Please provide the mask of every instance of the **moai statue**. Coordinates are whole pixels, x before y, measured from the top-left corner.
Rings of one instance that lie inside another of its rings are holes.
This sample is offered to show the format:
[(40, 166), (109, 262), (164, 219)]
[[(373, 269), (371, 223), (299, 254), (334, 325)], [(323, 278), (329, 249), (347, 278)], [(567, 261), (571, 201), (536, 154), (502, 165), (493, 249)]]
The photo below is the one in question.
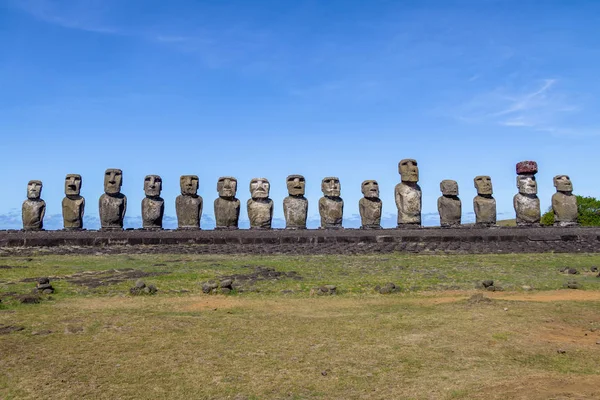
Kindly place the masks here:
[(573, 185), (568, 175), (558, 175), (553, 178), (554, 186), (557, 191), (552, 197), (552, 207), (554, 214), (554, 226), (574, 226), (578, 225), (577, 220), (578, 214), (578, 210), (576, 196), (572, 195)]
[(28, 231), (35, 231), (43, 229), (43, 219), (45, 214), (46, 206), (45, 201), (40, 198), (42, 189), (42, 182), (38, 180), (32, 180), (28, 182), (27, 191), (27, 200), (24, 201), (22, 205), (22, 214), (23, 230)]
[(379, 197), (379, 186), (377, 180), (364, 180), (361, 185), (361, 190), (364, 196), (364, 197), (359, 200), (359, 211), (361, 218), (361, 229), (381, 229), (382, 202)]
[(144, 191), (146, 196), (142, 201), (141, 205), (142, 213), (142, 223), (143, 229), (156, 230), (162, 229), (162, 225), (164, 212), (164, 199), (160, 197), (162, 189), (162, 180), (160, 176), (156, 175), (147, 175), (144, 180)]
[(516, 164), (517, 180), (517, 185), (519, 193), (514, 196), (513, 202), (516, 213), (516, 220), (517, 226), (533, 226), (539, 224), (541, 219), (540, 202), (537, 196), (537, 185), (535, 175), (537, 172), (537, 163), (533, 161), (523, 161)]
[(440, 218), (440, 223), (441, 227), (459, 227), (461, 223), (462, 204), (458, 196), (458, 185), (456, 181), (452, 180), (443, 180), (440, 184), (440, 189), (442, 193), (442, 196), (438, 198), (438, 210)]
[(286, 224), (286, 229), (306, 229), (307, 214), (308, 206), (308, 200), (304, 197), (305, 191), (305, 178), (301, 175), (289, 175), (286, 180), (289, 196), (284, 199), (283, 203), (283, 207)]
[(477, 195), (473, 200), (474, 211), (476, 216), (476, 226), (488, 227), (496, 225), (496, 200), (492, 197), (493, 189), (491, 179), (489, 176), (476, 176), (474, 179), (474, 185), (477, 190)]
[(419, 178), (419, 173), (417, 161), (413, 159), (402, 159), (399, 164), (398, 167), (402, 182), (395, 186), (395, 199), (398, 210), (398, 227), (419, 227), (421, 223), (422, 195), (421, 188), (417, 183)]
[(104, 189), (105, 193), (99, 198), (99, 212), (101, 224), (101, 230), (123, 230), (123, 222), (127, 206), (127, 197), (120, 192), (122, 184), (122, 170), (118, 169), (106, 169), (104, 177)]
[(220, 177), (217, 184), (217, 189), (219, 196), (214, 203), (214, 210), (216, 222), (216, 229), (238, 229), (239, 216), (240, 210), (240, 201), (235, 197), (237, 190), (237, 182), (236, 178), (230, 177)]
[(65, 180), (65, 196), (62, 201), (62, 205), (63, 225), (65, 230), (81, 230), (83, 227), (83, 219), (85, 203), (85, 199), (80, 194), (82, 179), (79, 174), (67, 174)]
[(195, 230), (200, 229), (200, 223), (203, 205), (203, 198), (197, 194), (199, 183), (198, 175), (184, 175), (180, 177), (180, 184), (181, 194), (176, 199), (176, 211), (178, 222), (178, 229), (183, 230)]
[(344, 204), (342, 199), (340, 197), (341, 187), (339, 178), (335, 177), (327, 177), (322, 180), (321, 188), (324, 195), (319, 201), (319, 211), (321, 219), (321, 229), (341, 229), (342, 227), (343, 208)]
[(247, 211), (250, 222), (250, 229), (271, 229), (273, 210), (273, 201), (269, 198), (270, 184), (266, 178), (253, 178), (250, 183), (249, 187), (252, 198), (247, 201)]

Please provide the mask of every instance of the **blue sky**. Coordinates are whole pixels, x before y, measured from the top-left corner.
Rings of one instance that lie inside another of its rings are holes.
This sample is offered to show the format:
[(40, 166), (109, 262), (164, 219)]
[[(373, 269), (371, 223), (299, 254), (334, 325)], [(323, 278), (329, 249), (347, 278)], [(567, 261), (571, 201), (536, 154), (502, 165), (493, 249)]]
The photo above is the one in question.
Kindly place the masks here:
[(97, 216), (97, 201), (102, 192), (103, 170), (118, 167), (124, 170), (123, 192), (129, 197), (128, 217), (139, 216), (145, 174), (162, 175), (167, 215), (173, 216), (180, 174), (198, 174), (206, 214), (211, 214), (219, 175), (237, 176), (244, 219), (250, 178), (266, 176), (271, 182), (276, 217), (281, 218), (286, 175), (299, 173), (306, 176), (310, 215), (316, 217), (322, 177), (340, 176), (346, 216), (357, 214), (361, 180), (378, 179), (385, 214), (396, 215), (392, 191), (399, 180), (396, 163), (404, 157), (419, 160), (424, 213), (435, 216), (440, 180), (457, 179), (465, 214), (472, 212), (473, 176), (491, 174), (499, 213), (506, 218), (513, 216), (512, 197), (516, 192), (515, 162), (532, 159), (539, 163), (538, 186), (543, 210), (550, 205), (553, 175), (570, 174), (577, 194), (599, 197), (600, 93), (599, 65), (600, 1), (440, 1), (321, 1), (77, 0), (1, 0), (0, 5), (0, 166), (5, 180), (0, 198), (0, 214), (15, 215), (26, 196), (26, 181), (41, 178), (49, 215), (59, 214), (65, 173), (82, 174), (87, 216)]

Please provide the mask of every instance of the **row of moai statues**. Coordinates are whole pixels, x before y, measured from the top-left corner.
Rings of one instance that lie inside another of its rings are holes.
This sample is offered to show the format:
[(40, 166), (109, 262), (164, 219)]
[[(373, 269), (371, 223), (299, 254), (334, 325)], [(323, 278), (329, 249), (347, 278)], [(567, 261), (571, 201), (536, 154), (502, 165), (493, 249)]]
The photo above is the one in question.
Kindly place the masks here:
[[(395, 188), (395, 200), (398, 211), (398, 227), (421, 227), (422, 192), (418, 184), (419, 176), (418, 163), (413, 159), (403, 159), (398, 165), (401, 181)], [(540, 223), (541, 214), (535, 178), (537, 163), (530, 161), (517, 163), (517, 185), (519, 192), (514, 198), (517, 226), (534, 226)], [(99, 200), (99, 211), (102, 230), (122, 230), (128, 200), (121, 190), (123, 177), (121, 169), (107, 169), (104, 176), (104, 193)], [(180, 179), (181, 194), (176, 198), (176, 211), (179, 229), (186, 230), (199, 229), (204, 200), (197, 193), (199, 185), (198, 177), (194, 175), (183, 175)], [(237, 193), (237, 180), (233, 177), (220, 177), (217, 184), (218, 197), (213, 204), (217, 229), (238, 229), (241, 202), (235, 197)], [(271, 229), (274, 202), (269, 198), (270, 184), (266, 178), (253, 178), (250, 183), (251, 198), (247, 201), (247, 210), (251, 229)], [(286, 182), (289, 195), (282, 202), (287, 229), (306, 229), (308, 206), (308, 201), (305, 197), (305, 178), (300, 175), (289, 175)], [(338, 177), (325, 177), (320, 185), (324, 196), (318, 201), (322, 229), (341, 229), (344, 203), (341, 197), (341, 186)], [(147, 175), (144, 180), (145, 197), (141, 205), (143, 229), (154, 230), (162, 229), (164, 210), (164, 199), (160, 197), (162, 189), (162, 178), (157, 175)], [(82, 179), (80, 175), (70, 174), (65, 177), (65, 197), (61, 203), (65, 230), (82, 230), (85, 200), (80, 194)], [(557, 192), (552, 196), (552, 206), (555, 216), (555, 226), (577, 225), (577, 206), (570, 179), (565, 175), (559, 175), (553, 178)], [(490, 176), (478, 176), (473, 179), (477, 194), (473, 201), (477, 226), (489, 227), (496, 225), (496, 202), (493, 196), (492, 182)], [(358, 203), (362, 229), (381, 229), (382, 202), (379, 196), (379, 186), (376, 180), (366, 180), (360, 185), (363, 196)], [(462, 206), (456, 180), (443, 180), (440, 185), (442, 196), (437, 200), (441, 227), (457, 227), (461, 225)], [(28, 199), (22, 204), (23, 230), (42, 230), (46, 203), (41, 199), (42, 181), (33, 180), (28, 183)]]

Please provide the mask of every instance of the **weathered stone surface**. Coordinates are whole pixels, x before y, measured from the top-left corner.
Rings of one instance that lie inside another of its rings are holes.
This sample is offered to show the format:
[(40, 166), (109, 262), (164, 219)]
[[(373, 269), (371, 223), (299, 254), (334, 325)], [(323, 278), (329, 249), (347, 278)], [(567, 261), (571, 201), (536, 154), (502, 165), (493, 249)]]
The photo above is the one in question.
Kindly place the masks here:
[(489, 176), (476, 176), (474, 179), (474, 184), (478, 194), (473, 200), (473, 205), (476, 218), (476, 225), (481, 226), (492, 226), (496, 224), (497, 213), (496, 212), (496, 200), (492, 197), (493, 189), (491, 179)]
[(105, 193), (99, 198), (99, 212), (101, 224), (101, 230), (123, 230), (123, 221), (127, 206), (127, 197), (120, 192), (122, 184), (122, 171), (119, 169), (106, 169), (104, 177), (104, 189)]
[(180, 186), (181, 194), (176, 199), (176, 211), (178, 223), (178, 229), (189, 230), (200, 229), (202, 211), (203, 207), (203, 198), (197, 194), (199, 183), (198, 175), (184, 175), (180, 177)]
[(164, 212), (164, 200), (160, 196), (162, 189), (162, 180), (160, 176), (156, 175), (147, 175), (144, 180), (144, 191), (146, 196), (142, 201), (141, 205), (142, 211), (142, 220), (143, 228), (154, 230), (162, 229), (162, 224)]
[[(513, 202), (516, 215), (516, 222), (518, 226), (529, 226), (539, 224), (541, 217), (540, 202), (537, 196), (537, 183), (533, 174), (521, 174), (517, 176), (517, 186), (519, 190), (518, 194), (514, 196)], [(523, 167), (519, 169), (520, 162), (517, 166), (517, 170), (534, 170), (531, 166), (527, 169)], [(531, 164), (533, 162), (523, 162), (527, 163)]]
[(270, 184), (266, 178), (253, 178), (250, 183), (250, 188), (251, 198), (247, 202), (247, 211), (250, 222), (250, 229), (270, 229), (271, 227), (273, 211), (273, 201), (269, 198)]
[(577, 225), (578, 210), (576, 196), (572, 194), (573, 187), (569, 176), (565, 175), (558, 175), (553, 178), (555, 188), (557, 191), (552, 197), (552, 207), (554, 214), (554, 224), (557, 226), (572, 226)]
[(237, 179), (233, 177), (220, 177), (217, 184), (217, 189), (219, 196), (214, 203), (214, 209), (216, 224), (216, 229), (238, 229), (239, 216), (240, 210), (240, 201), (235, 197), (237, 190)]
[(440, 225), (443, 227), (453, 227), (460, 226), (461, 222), (461, 217), (462, 207), (460, 199), (458, 197), (458, 185), (456, 181), (452, 180), (444, 180), (439, 184), (443, 195), (438, 198), (438, 210), (440, 218)]
[(538, 167), (536, 162), (534, 161), (523, 161), (516, 164), (516, 171), (517, 175), (535, 175), (538, 171)]
[(27, 193), (27, 200), (24, 201), (22, 205), (22, 214), (23, 230), (29, 231), (42, 230), (43, 228), (43, 219), (45, 214), (46, 206), (45, 202), (40, 198), (42, 189), (42, 182), (38, 180), (32, 180), (28, 182)]
[(284, 199), (283, 203), (283, 207), (286, 224), (286, 229), (306, 229), (307, 214), (308, 206), (308, 200), (304, 197), (305, 191), (305, 178), (301, 175), (289, 175), (286, 180), (289, 196)]
[(85, 203), (85, 199), (80, 194), (82, 179), (80, 175), (76, 174), (67, 174), (65, 180), (65, 193), (66, 197), (62, 199), (62, 204), (63, 226), (65, 230), (78, 230), (83, 228), (83, 219)]
[(341, 192), (341, 187), (339, 179), (336, 177), (327, 177), (322, 180), (321, 188), (324, 195), (319, 201), (319, 211), (321, 219), (321, 229), (341, 229), (342, 227), (343, 209), (344, 203), (340, 196)]
[(416, 160), (412, 159), (404, 159), (400, 161), (398, 166), (401, 177), (401, 183), (395, 187), (395, 200), (398, 211), (398, 227), (409, 226), (421, 226), (422, 195), (421, 188), (417, 183), (419, 178), (419, 172)]
[(381, 229), (382, 202), (379, 197), (379, 186), (377, 181), (373, 180), (364, 180), (361, 185), (361, 190), (364, 196), (364, 197), (359, 200), (359, 211), (361, 218), (361, 229)]

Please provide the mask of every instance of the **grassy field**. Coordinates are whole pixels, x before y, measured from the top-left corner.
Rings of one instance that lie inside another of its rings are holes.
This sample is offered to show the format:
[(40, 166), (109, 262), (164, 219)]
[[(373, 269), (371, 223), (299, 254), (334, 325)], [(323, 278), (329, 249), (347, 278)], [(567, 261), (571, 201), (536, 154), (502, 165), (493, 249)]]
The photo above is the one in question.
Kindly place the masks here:
[[(153, 399), (157, 398), (258, 399), (599, 399), (600, 391), (600, 279), (589, 268), (600, 265), (600, 255), (528, 255), (428, 256), (391, 254), (383, 256), (197, 256), (189, 255), (0, 257), (0, 399), (49, 398)], [(49, 276), (56, 291), (38, 304), (19, 304), (19, 296), (30, 292), (39, 276)], [(207, 295), (202, 292), (202, 282), (235, 276), (236, 288), (230, 295)], [(160, 289), (156, 295), (132, 296), (128, 291), (139, 277)], [(313, 296), (310, 289), (329, 283), (338, 286), (335, 296)], [(401, 291), (386, 295), (377, 293), (374, 286), (394, 281)], [(480, 282), (492, 278), (504, 291), (483, 292)], [(569, 280), (577, 280), (582, 290), (561, 289)], [(580, 274), (569, 275), (558, 271), (565, 266), (577, 268)], [(470, 298), (483, 293), (487, 299)]]

